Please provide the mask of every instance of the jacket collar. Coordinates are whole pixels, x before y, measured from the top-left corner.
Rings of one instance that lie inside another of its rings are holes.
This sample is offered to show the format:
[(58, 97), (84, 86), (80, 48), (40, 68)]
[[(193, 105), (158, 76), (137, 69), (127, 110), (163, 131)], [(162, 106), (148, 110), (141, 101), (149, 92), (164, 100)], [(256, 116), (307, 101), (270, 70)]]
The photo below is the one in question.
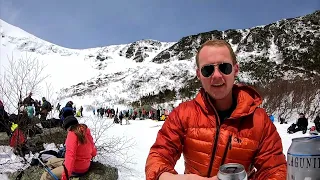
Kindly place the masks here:
[[(235, 109), (231, 115), (231, 118), (238, 118), (252, 114), (257, 107), (262, 104), (262, 98), (256, 90), (255, 90), (251, 87), (244, 85), (234, 85), (232, 90), (233, 95), (237, 100), (237, 105)], [(214, 113), (214, 108), (211, 102), (209, 97), (208, 99), (208, 95), (202, 87), (194, 100), (207, 114), (211, 114)]]

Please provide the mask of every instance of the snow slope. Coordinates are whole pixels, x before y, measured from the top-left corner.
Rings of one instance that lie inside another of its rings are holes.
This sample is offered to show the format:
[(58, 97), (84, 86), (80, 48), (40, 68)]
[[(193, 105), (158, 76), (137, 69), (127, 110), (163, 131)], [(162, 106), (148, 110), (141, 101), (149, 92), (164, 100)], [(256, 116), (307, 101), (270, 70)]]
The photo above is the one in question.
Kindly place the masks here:
[[(104, 76), (108, 75), (104, 72), (111, 74), (119, 72), (124, 73), (131, 69), (134, 72), (140, 69), (146, 69), (138, 73), (143, 73), (153, 68), (150, 62), (158, 53), (169, 47), (175, 43), (169, 42), (169, 43), (152, 40), (141, 40), (130, 44), (114, 45), (104, 47), (100, 47), (88, 49), (70, 49), (59, 46), (43, 40), (19, 28), (9, 24), (0, 19), (0, 74), (4, 75), (6, 67), (7, 69), (9, 59), (32, 58), (37, 59), (46, 67), (43, 76), (50, 75), (41, 85), (39, 93), (35, 93), (35, 98), (39, 99), (40, 97), (45, 96), (48, 89), (55, 95), (48, 99), (52, 101), (59, 96), (58, 92), (63, 88), (67, 88), (77, 84), (91, 79), (95, 77)], [(115, 82), (114, 86), (109, 87), (112, 88), (121, 86), (121, 82)], [(46, 84), (51, 84), (49, 89)], [(101, 89), (104, 92), (106, 87)], [(103, 62), (108, 60), (108, 63)], [(159, 71), (159, 68), (154, 69)], [(113, 93), (110, 96), (117, 94)]]

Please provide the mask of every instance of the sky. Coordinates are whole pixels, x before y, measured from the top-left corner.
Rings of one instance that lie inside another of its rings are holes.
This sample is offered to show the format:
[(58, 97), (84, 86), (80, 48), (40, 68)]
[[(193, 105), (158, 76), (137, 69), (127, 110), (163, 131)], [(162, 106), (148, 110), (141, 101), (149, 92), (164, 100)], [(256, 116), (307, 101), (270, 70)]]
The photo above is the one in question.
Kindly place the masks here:
[(213, 30), (220, 30), (250, 28), (255, 26), (268, 24), (284, 18), (290, 18), (308, 14), (320, 9), (320, 0), (270, 0), (266, 1), (258, 0), (160, 0), (53, 0), (0, 0), (0, 19), (18, 27), (40, 38), (58, 45), (69, 48), (81, 49), (119, 44), (125, 44), (144, 39), (153, 39), (168, 42), (175, 42), (185, 36)]

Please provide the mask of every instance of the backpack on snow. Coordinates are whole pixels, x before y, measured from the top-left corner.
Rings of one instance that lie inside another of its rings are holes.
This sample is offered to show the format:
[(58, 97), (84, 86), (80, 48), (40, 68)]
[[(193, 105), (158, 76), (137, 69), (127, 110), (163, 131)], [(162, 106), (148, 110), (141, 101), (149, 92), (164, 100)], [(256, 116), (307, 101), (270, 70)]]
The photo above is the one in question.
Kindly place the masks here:
[(10, 138), (9, 143), (10, 147), (12, 147), (16, 148), (16, 147), (24, 145), (26, 142), (26, 137), (23, 132), (24, 131), (22, 131), (18, 128), (16, 128), (13, 132)]

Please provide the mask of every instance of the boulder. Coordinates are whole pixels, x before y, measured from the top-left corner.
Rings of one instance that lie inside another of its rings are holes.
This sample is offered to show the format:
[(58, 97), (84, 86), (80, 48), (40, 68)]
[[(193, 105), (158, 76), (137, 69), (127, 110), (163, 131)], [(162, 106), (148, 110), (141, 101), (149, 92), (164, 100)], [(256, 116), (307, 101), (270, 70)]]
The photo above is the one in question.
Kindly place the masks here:
[[(26, 145), (29, 151), (33, 152), (31, 153), (39, 152), (43, 150), (44, 150), (43, 144), (46, 143), (64, 144), (67, 135), (67, 131), (60, 127), (57, 127), (53, 128), (43, 128), (42, 131), (44, 131), (40, 134), (37, 134), (32, 137), (27, 139), (27, 143)], [(9, 144), (9, 136), (5, 133), (0, 133), (0, 145), (4, 145), (8, 146)]]
[[(108, 165), (104, 165), (98, 162), (92, 162), (90, 169), (85, 175), (77, 178), (70, 178), (70, 180), (117, 180), (118, 178), (118, 169), (114, 167), (112, 167)], [(8, 174), (9, 179), (12, 180), (18, 179), (21, 180), (39, 180), (43, 172), (45, 172), (44, 168), (39, 166), (31, 166), (24, 170), (25, 171), (16, 172)], [(20, 178), (16, 177), (20, 176)]]
[(64, 144), (67, 135), (67, 131), (59, 127), (54, 127), (56, 128), (43, 128), (43, 133), (35, 135), (35, 136), (27, 140), (27, 146), (32, 153), (39, 152), (43, 150), (44, 150), (43, 144), (46, 143), (55, 143), (56, 145), (59, 144)]

